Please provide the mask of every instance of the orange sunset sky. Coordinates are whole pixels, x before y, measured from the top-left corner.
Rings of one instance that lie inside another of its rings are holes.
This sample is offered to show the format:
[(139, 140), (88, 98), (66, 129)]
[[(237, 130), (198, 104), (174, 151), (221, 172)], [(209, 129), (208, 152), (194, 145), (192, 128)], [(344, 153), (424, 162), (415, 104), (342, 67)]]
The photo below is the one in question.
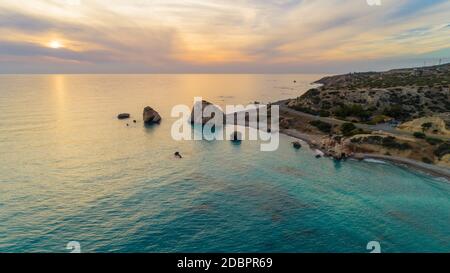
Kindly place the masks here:
[(133, 73), (137, 72), (188, 73), (204, 72), (232, 73), (346, 72), (438, 63), (439, 58), (450, 62), (450, 0), (382, 0), (379, 6), (369, 5), (366, 0), (197, 0), (31, 0), (24, 1), (10, 0), (0, 0), (0, 73)]

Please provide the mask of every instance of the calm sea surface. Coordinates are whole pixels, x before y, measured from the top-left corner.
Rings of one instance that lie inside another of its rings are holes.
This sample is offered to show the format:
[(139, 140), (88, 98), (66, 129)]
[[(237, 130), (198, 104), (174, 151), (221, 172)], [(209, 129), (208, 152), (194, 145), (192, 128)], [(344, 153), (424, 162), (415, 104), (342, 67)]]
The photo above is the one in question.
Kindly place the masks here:
[[(68, 252), (65, 247), (69, 241), (79, 241), (83, 252), (365, 252), (368, 241), (379, 241), (383, 252), (450, 252), (450, 182), (384, 163), (350, 161), (337, 163), (329, 159), (316, 159), (306, 145), (299, 151), (292, 149), (289, 137), (283, 136), (277, 152), (260, 152), (259, 142), (245, 141), (239, 146), (225, 141), (173, 141), (169, 133), (174, 120), (169, 114), (175, 104), (192, 105), (194, 95), (221, 104), (246, 104), (253, 101), (268, 102), (300, 95), (308, 89), (310, 83), (323, 75), (7, 75), (0, 78), (0, 252)], [(149, 104), (163, 115), (163, 124), (147, 128), (142, 124), (142, 109)], [(138, 122), (116, 120), (116, 114), (129, 111)], [(185, 158), (177, 161), (173, 156), (174, 151), (180, 151)]]

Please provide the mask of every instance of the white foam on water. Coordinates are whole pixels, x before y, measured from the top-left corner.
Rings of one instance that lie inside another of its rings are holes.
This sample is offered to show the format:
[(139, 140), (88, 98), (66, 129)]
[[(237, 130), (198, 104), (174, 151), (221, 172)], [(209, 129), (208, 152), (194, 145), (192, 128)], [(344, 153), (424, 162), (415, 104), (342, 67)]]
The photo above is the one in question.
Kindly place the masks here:
[(380, 160), (368, 158), (369, 159), (364, 159), (363, 161), (372, 163), (383, 164), (388, 164), (387, 162)]
[(324, 154), (321, 150), (317, 149), (315, 149), (315, 154), (317, 155), (324, 156)]

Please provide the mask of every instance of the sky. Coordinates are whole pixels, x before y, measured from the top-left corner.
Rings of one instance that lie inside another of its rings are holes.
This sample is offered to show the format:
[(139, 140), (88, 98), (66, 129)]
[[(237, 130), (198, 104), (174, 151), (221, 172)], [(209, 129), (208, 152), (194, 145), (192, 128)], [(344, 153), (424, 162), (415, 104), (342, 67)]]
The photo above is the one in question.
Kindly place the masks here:
[(450, 62), (450, 0), (178, 0), (0, 0), (0, 73), (323, 73), (364, 71), (437, 64), (441, 58), (443, 62)]

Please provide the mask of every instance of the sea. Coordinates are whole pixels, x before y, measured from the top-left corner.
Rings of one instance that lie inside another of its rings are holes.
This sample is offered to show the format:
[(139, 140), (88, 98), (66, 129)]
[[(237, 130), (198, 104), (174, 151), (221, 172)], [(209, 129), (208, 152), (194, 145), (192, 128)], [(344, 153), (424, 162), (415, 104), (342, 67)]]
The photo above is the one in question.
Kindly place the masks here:
[[(299, 96), (312, 87), (311, 83), (325, 75), (304, 74), (276, 75), (244, 74), (146, 74), (140, 75), (0, 75), (0, 252), (36, 252), (71, 253), (70, 242), (75, 242), (81, 252), (152, 253), (208, 252), (235, 253), (255, 252), (322, 253), (369, 253), (368, 242), (378, 242), (381, 252), (450, 252), (450, 181), (382, 161), (334, 161), (328, 158), (315, 158), (315, 152), (305, 144), (300, 150), (292, 149), (292, 137), (281, 135), (278, 149), (271, 152), (261, 151), (259, 141), (244, 140), (240, 144), (218, 140), (176, 141), (170, 133), (176, 118), (171, 116), (171, 109), (177, 105), (192, 106), (197, 96), (222, 106), (230, 104), (268, 103)], [(144, 106), (151, 106), (161, 114), (163, 120), (160, 125), (144, 126), (142, 118)], [(117, 113), (131, 113), (131, 120), (117, 120)], [(174, 158), (174, 151), (179, 151), (184, 158)]]

